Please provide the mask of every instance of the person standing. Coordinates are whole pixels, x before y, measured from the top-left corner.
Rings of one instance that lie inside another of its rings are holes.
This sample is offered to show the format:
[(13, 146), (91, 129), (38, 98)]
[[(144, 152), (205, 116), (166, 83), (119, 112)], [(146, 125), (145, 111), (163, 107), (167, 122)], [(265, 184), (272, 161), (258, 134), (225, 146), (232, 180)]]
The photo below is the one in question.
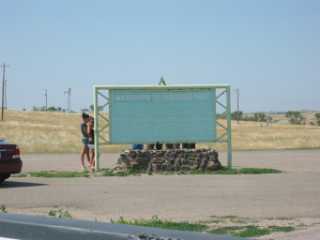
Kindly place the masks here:
[(89, 166), (93, 172), (95, 165), (95, 155), (94, 138), (94, 119), (93, 117), (89, 117), (89, 120), (87, 125), (88, 127), (88, 135), (89, 141), (88, 139), (89, 156)]
[(81, 169), (84, 170), (86, 169), (85, 164), (85, 158), (86, 158), (90, 166), (89, 146), (88, 148), (89, 142), (88, 125), (89, 119), (89, 115), (85, 113), (82, 113), (82, 122), (80, 126), (81, 133), (82, 137), (82, 144), (83, 144), (81, 152)]

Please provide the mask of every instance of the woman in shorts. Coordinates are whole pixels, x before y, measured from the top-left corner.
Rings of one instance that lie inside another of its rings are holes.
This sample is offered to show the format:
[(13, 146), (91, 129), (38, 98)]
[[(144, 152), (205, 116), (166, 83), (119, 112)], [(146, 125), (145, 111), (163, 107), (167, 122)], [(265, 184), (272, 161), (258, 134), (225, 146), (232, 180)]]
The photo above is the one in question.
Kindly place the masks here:
[(90, 166), (89, 146), (88, 148), (89, 143), (88, 126), (89, 119), (89, 115), (85, 113), (82, 113), (82, 122), (80, 127), (82, 136), (82, 142), (83, 146), (81, 152), (81, 169), (84, 170), (86, 169), (85, 164), (85, 156)]

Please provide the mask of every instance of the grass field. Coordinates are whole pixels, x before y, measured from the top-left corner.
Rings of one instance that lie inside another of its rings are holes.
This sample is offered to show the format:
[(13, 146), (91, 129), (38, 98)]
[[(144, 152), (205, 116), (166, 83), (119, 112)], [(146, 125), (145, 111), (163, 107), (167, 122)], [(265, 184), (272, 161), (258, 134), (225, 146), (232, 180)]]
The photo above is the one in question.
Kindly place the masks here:
[[(80, 122), (80, 113), (40, 112), (29, 112), (7, 111), (5, 122), (0, 122), (0, 138), (4, 138), (13, 143), (17, 143), (21, 148), (24, 153), (58, 153), (77, 152), (81, 149)], [(303, 126), (282, 124), (274, 124), (268, 127), (255, 122), (241, 122), (238, 124), (233, 122), (233, 146), (234, 150), (253, 150), (276, 149), (299, 149), (320, 148), (320, 127), (308, 125)], [(127, 148), (128, 146), (111, 145), (113, 146), (107, 146), (105, 150), (112, 152), (116, 152)], [(219, 150), (225, 150), (224, 144), (202, 144), (199, 146), (212, 146)]]

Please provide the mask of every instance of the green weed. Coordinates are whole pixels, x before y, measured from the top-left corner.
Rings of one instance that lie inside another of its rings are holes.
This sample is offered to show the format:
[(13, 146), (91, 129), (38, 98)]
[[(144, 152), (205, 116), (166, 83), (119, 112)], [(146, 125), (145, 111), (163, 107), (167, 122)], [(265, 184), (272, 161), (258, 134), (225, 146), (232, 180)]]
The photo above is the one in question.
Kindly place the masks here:
[(86, 171), (81, 172), (71, 171), (39, 171), (37, 172), (33, 172), (27, 173), (32, 177), (37, 177), (54, 178), (64, 178), (81, 177), (89, 177), (89, 173)]
[(273, 232), (289, 232), (294, 230), (296, 228), (289, 226), (274, 226), (264, 227), (253, 225), (226, 226), (213, 228), (206, 224), (208, 222), (190, 223), (185, 221), (179, 222), (172, 221), (168, 220), (162, 220), (156, 216), (155, 216), (150, 219), (139, 219), (129, 220), (122, 217), (115, 221), (111, 220), (112, 223), (134, 225), (148, 227), (152, 227), (159, 228), (186, 231), (205, 232), (213, 234), (226, 235), (230, 235), (240, 237), (257, 237), (270, 234)]
[(72, 219), (72, 217), (71, 215), (68, 211), (61, 208), (57, 208), (50, 210), (48, 213), (49, 216), (59, 218), (63, 218)]
[(0, 213), (7, 213), (7, 210), (5, 205), (0, 205)]
[(113, 223), (122, 224), (135, 225), (140, 226), (151, 227), (167, 229), (175, 230), (188, 231), (192, 231), (201, 232), (208, 229), (208, 226), (199, 223), (179, 222), (172, 221), (168, 220), (163, 220), (159, 219), (156, 215), (150, 219), (141, 219), (127, 220), (122, 217), (118, 220), (114, 221), (111, 222)]

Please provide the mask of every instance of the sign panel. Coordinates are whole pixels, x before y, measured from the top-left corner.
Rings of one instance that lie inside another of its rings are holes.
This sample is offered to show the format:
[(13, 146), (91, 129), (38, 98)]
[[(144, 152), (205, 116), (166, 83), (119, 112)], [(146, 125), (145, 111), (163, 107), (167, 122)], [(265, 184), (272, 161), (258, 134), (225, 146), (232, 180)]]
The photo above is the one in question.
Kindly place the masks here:
[(197, 142), (210, 142), (216, 140), (216, 93), (214, 88), (189, 88), (173, 89), (160, 87), (153, 89), (110, 89), (109, 95), (110, 99), (110, 111), (109, 109), (110, 124), (109, 135), (110, 143), (117, 144), (148, 143), (153, 143), (157, 142), (166, 143)]

